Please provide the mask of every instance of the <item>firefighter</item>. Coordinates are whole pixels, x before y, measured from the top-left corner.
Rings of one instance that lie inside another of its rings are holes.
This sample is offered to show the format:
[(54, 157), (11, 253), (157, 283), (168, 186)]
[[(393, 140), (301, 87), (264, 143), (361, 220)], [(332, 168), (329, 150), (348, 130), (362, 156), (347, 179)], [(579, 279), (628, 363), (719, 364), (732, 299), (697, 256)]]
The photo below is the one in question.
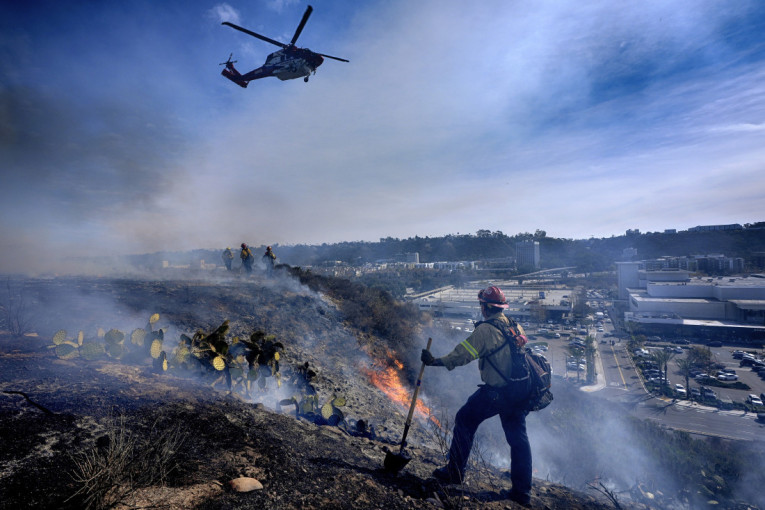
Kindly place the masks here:
[(230, 271), (232, 270), (232, 262), (234, 258), (234, 255), (230, 247), (228, 247), (223, 251), (222, 255), (222, 259), (227, 270)]
[(436, 359), (426, 348), (422, 350), (421, 359), (424, 364), (430, 366), (442, 366), (450, 370), (478, 359), (481, 378), (483, 382), (456, 414), (453, 435), (446, 466), (436, 469), (433, 473), (434, 478), (444, 483), (462, 483), (466, 466), (477, 428), (486, 419), (499, 415), (506, 439), (511, 447), (511, 473), (512, 489), (509, 496), (511, 500), (525, 506), (529, 506), (532, 475), (532, 460), (525, 419), (528, 412), (525, 408), (530, 396), (530, 376), (521, 350), (527, 341), (522, 328), (514, 321), (506, 317), (502, 311), (509, 306), (502, 291), (495, 285), (480, 291), (478, 295), (483, 321), (477, 323), (473, 333), (445, 356)]
[(242, 243), (241, 246), (240, 259), (241, 257), (243, 267), (247, 273), (252, 273), (252, 268), (254, 261), (254, 256), (249, 248), (246, 243)]
[(271, 276), (273, 272), (276, 257), (272, 250), (271, 246), (267, 246), (266, 251), (262, 258), (265, 265), (266, 275)]

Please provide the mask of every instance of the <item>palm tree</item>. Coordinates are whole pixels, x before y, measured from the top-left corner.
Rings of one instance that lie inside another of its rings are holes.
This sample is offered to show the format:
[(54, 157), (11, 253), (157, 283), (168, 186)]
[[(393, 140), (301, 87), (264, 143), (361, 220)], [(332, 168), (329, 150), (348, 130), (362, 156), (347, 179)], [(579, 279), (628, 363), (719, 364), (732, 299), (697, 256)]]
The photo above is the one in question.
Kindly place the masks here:
[(596, 350), (595, 343), (595, 338), (590, 335), (588, 335), (585, 340), (585, 345), (584, 352), (586, 361), (587, 369), (587, 382), (593, 382), (596, 375), (595, 365), (594, 360)]
[(684, 377), (685, 381), (685, 385), (687, 393), (687, 397), (692, 400), (689, 383), (690, 377), (690, 373), (695, 367), (693, 360), (689, 357), (676, 359), (675, 361), (680, 371), (680, 374)]
[(663, 374), (663, 384), (666, 385), (667, 383), (668, 362), (675, 357), (676, 353), (669, 351), (665, 349), (654, 351), (652, 357), (654, 361), (658, 364), (660, 370)]
[[(580, 378), (579, 360), (582, 356), (584, 352), (583, 348), (576, 345), (570, 345), (567, 350), (571, 357), (575, 358), (577, 367), (576, 371), (577, 373), (577, 382), (579, 382)], [(568, 373), (568, 362), (566, 365)]]

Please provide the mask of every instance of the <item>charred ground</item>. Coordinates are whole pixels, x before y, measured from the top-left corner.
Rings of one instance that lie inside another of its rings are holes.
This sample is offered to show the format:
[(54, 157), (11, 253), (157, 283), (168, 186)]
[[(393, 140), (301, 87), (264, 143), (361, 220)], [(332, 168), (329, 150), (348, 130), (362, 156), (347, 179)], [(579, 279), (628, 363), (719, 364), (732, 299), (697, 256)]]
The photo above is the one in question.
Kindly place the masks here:
[[(89, 502), (106, 506), (118, 500), (123, 507), (205, 508), (516, 508), (504, 495), (511, 485), (503, 473), (487, 465), (479, 466), (464, 487), (442, 487), (427, 479), (430, 472), (444, 461), (437, 436), (422, 420), (417, 422), (410, 436), (414, 460), (396, 477), (382, 470), (385, 449), (400, 439), (406, 412), (367, 380), (359, 369), (386, 362), (391, 349), (390, 340), (383, 340), (373, 326), (355, 328), (337, 303), (285, 276), (274, 280), (169, 281), (70, 278), (24, 281), (24, 320), (38, 336), (3, 335), (0, 339), (0, 444), (0, 508), (82, 508), (89, 494), (76, 478), (84, 459), (109, 456), (120, 445), (129, 452), (120, 476), (115, 474), (113, 491)], [(150, 358), (128, 362), (109, 359), (58, 359), (48, 347), (55, 330), (92, 332), (98, 328), (128, 328), (142, 325), (150, 313), (159, 313), (172, 335), (212, 329), (228, 318), (233, 336), (261, 328), (285, 342), (284, 368), (308, 361), (319, 373), (315, 383), (322, 400), (338, 394), (348, 399), (344, 410), (349, 422), (362, 419), (375, 426), (376, 434), (369, 438), (335, 426), (323, 426), (271, 409), (278, 397), (264, 393), (257, 403), (245, 402), (220, 386), (214, 391), (207, 379), (194, 379), (153, 371)], [(535, 480), (532, 503), (537, 508), (611, 508), (607, 503), (558, 485)], [(245, 493), (229, 490), (228, 482), (239, 477), (252, 477), (263, 483), (263, 489)]]

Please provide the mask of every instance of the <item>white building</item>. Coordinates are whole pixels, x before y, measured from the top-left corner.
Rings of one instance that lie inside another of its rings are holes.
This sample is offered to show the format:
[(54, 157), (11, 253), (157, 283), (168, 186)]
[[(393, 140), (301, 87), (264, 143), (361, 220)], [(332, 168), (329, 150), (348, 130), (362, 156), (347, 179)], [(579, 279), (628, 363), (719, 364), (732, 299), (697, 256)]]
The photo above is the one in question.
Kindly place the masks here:
[(737, 339), (765, 339), (765, 278), (755, 276), (743, 277), (722, 277), (690, 278), (688, 271), (678, 270), (647, 271), (640, 268), (640, 263), (618, 263), (619, 296), (625, 295), (630, 309), (625, 315), (625, 321), (642, 330), (679, 336), (726, 337)]

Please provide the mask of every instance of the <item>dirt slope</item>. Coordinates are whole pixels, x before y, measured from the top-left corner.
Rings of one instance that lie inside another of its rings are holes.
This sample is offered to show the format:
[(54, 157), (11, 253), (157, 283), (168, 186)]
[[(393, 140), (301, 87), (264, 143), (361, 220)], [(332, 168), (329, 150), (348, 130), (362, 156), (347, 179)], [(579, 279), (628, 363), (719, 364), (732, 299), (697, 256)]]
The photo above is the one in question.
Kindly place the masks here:
[[(270, 283), (240, 285), (163, 282), (57, 280), (37, 284), (36, 291), (27, 293), (33, 317), (38, 317), (40, 337), (0, 336), (0, 504), (0, 508), (82, 508), (96, 489), (103, 488), (101, 504), (127, 508), (437, 508), (517, 508), (505, 495), (511, 484), (504, 474), (486, 466), (473, 474), (464, 486), (441, 487), (427, 477), (444, 459), (423, 425), (413, 427), (414, 458), (397, 477), (382, 470), (385, 449), (401, 435), (405, 412), (365, 379), (348, 375), (348, 350), (362, 343), (345, 327), (330, 303), (302, 288)], [(58, 323), (70, 328), (112, 327), (108, 320), (130, 323), (150, 310), (159, 311), (176, 329), (210, 328), (224, 318), (232, 320), (232, 330), (268, 329), (288, 339), (284, 363), (309, 361), (320, 372), (316, 385), (322, 400), (338, 393), (347, 397), (346, 416), (351, 420), (362, 418), (378, 426), (374, 438), (354, 435), (338, 427), (316, 425), (287, 411), (279, 412), (210, 387), (210, 382), (153, 371), (150, 359), (127, 362), (108, 359), (58, 359), (47, 346)], [(599, 509), (613, 506), (567, 488), (535, 480), (532, 502), (534, 508)], [(110, 457), (111, 478), (82, 491), (82, 466)], [(231, 490), (229, 481), (246, 476), (262, 482), (263, 489), (242, 493)], [(93, 302), (105, 303), (109, 294), (109, 309), (94, 309)], [(371, 362), (368, 355), (357, 355), (353, 363)], [(120, 469), (119, 451), (128, 452)], [(298, 301), (300, 314), (292, 305)]]

